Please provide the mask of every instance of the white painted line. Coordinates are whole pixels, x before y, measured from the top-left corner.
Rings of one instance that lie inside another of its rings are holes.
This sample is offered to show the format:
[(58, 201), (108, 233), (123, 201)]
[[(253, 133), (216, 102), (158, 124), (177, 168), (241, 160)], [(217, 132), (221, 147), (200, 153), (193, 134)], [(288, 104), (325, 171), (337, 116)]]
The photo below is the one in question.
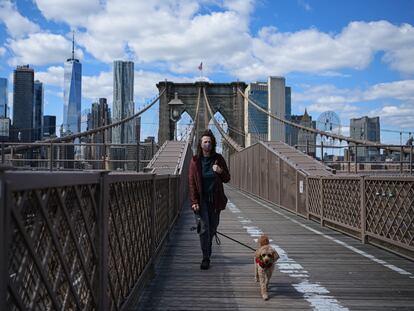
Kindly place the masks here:
[[(270, 244), (278, 253), (280, 257), (277, 263), (277, 265), (281, 273), (287, 274), (293, 278), (299, 278), (299, 283), (292, 284), (296, 291), (302, 294), (304, 298), (308, 301), (314, 310), (319, 311), (335, 310), (336, 311), (349, 311), (349, 309), (340, 305), (338, 301), (332, 296), (326, 295), (330, 292), (318, 283), (311, 283), (308, 278), (309, 278), (308, 271), (304, 270), (302, 266), (293, 259), (288, 257), (286, 251), (276, 244)], [(253, 239), (257, 242), (257, 237), (263, 234), (263, 231), (257, 227), (252, 225), (246, 226), (245, 223), (253, 223), (250, 219), (245, 218), (241, 216), (237, 216), (240, 222)], [(230, 211), (234, 213), (241, 214), (241, 211), (232, 203)]]
[(322, 236), (354, 252), (371, 260), (372, 261), (382, 265), (385, 267), (390, 269), (402, 275), (406, 275), (413, 279), (412, 273), (396, 266), (388, 263), (386, 261), (379, 259), (374, 256), (356, 248), (344, 242), (327, 235), (300, 222), (288, 216), (283, 213), (276, 210), (274, 208), (263, 203), (250, 196), (238, 191), (241, 194), (264, 207), (277, 214), (314, 233)]

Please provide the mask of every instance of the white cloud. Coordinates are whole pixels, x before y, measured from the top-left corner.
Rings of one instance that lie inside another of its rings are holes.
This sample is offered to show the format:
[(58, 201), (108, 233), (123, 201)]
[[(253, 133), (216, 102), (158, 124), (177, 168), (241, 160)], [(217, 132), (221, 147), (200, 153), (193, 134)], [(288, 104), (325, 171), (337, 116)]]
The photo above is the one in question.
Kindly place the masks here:
[(392, 98), (402, 100), (414, 100), (414, 80), (401, 80), (403, 81), (398, 81), (386, 83), (382, 83), (374, 85), (367, 90), (364, 94), (363, 98), (366, 100), (373, 100), (381, 98)]
[(253, 11), (254, 5), (254, 0), (224, 0), (223, 3), (223, 7), (232, 11), (238, 12), (239, 14), (243, 16), (247, 16)]
[(27, 34), (36, 32), (40, 30), (39, 26), (20, 14), (17, 10), (16, 6), (10, 1), (6, 0), (2, 0), (0, 3), (0, 22), (4, 23), (6, 27), (9, 34), (13, 37), (22, 37)]
[[(284, 75), (291, 72), (309, 72), (322, 75), (335, 76), (343, 75), (340, 70), (346, 68), (361, 70), (367, 67), (377, 52), (384, 53), (382, 61), (393, 69), (410, 76), (414, 71), (414, 59), (411, 52), (414, 48), (414, 27), (408, 24), (394, 25), (387, 21), (365, 22), (351, 22), (338, 33), (327, 33), (314, 28), (306, 29), (294, 32), (280, 32), (274, 27), (262, 27), (257, 34), (250, 34), (249, 20), (255, 4), (254, 0), (182, 0), (127, 1), (123, 0), (76, 0), (72, 1), (60, 0), (34, 0), (46, 18), (67, 23), (74, 28), (78, 28), (77, 41), (99, 61), (110, 63), (115, 59), (132, 59), (138, 64), (147, 64), (164, 68), (174, 73), (194, 73), (199, 63), (203, 61), (206, 72), (223, 71), (242, 79), (250, 80), (263, 78), (270, 75)], [(49, 52), (51, 62), (64, 59), (61, 49), (53, 48)], [(36, 46), (28, 45), (26, 56), (16, 48), (14, 52), (19, 62), (28, 57)], [(35, 60), (43, 59), (44, 63), (48, 59), (35, 50)], [(306, 9), (311, 9), (307, 1), (299, 0), (298, 3)], [(200, 13), (203, 7), (208, 7), (208, 13)], [(33, 24), (32, 31), (38, 31), (37, 25)], [(19, 14), (13, 6), (13, 12)]]
[(2, 56), (6, 53), (6, 49), (4, 47), (0, 47), (0, 56)]
[(384, 123), (397, 128), (413, 128), (414, 120), (414, 101), (405, 104), (397, 105), (387, 104), (380, 108), (370, 111), (369, 114), (372, 115), (380, 116), (381, 124), (385, 124)]
[(103, 97), (107, 98), (108, 102), (112, 102), (113, 86), (113, 72), (102, 72), (96, 76), (82, 76), (82, 96), (94, 100)]
[(71, 25), (81, 25), (87, 22), (88, 18), (95, 13), (101, 9), (100, 1), (98, 0), (35, 0), (36, 5), (45, 17), (52, 20), (59, 21), (64, 21)]
[(355, 89), (337, 88), (336, 86), (332, 85), (305, 86), (303, 92), (293, 92), (292, 97), (293, 101), (304, 102), (314, 102), (318, 104), (334, 104), (364, 102), (378, 100), (395, 99), (405, 101), (410, 100), (414, 100), (414, 80), (402, 80), (400, 81), (396, 81), (376, 84), (371, 86), (365, 90)]
[[(390, 126), (405, 127), (412, 128), (414, 123), (414, 80), (402, 80), (386, 83), (381, 83), (371, 86), (364, 90), (358, 89), (344, 89), (338, 88), (332, 85), (307, 86), (300, 92), (294, 91), (292, 95), (292, 102), (296, 103), (299, 107), (306, 107), (310, 113), (321, 113), (328, 110), (332, 110), (336, 112), (340, 115), (343, 122), (348, 122), (349, 118), (360, 117), (364, 115), (373, 116), (380, 116), (381, 120), (381, 124), (387, 124)], [(380, 108), (372, 109), (372, 103), (374, 103)], [(393, 99), (394, 103), (388, 101)]]
[(218, 66), (228, 67), (244, 60), (243, 51), (250, 46), (247, 17), (243, 16), (249, 9), (250, 2), (245, 3), (233, 1), (227, 2), (222, 5), (235, 9), (205, 14), (197, 14), (200, 5), (195, 1), (191, 1), (125, 2), (113, 0), (107, 2), (106, 9), (93, 16), (85, 27), (87, 31), (78, 35), (79, 42), (93, 55), (98, 59), (108, 63), (118, 58), (132, 58), (138, 63), (154, 63), (166, 66), (172, 71), (178, 73), (196, 72), (197, 65), (202, 61), (206, 64), (206, 69), (212, 70)]
[[(10, 65), (27, 64), (40, 65), (57, 63), (61, 63), (70, 57), (71, 49), (71, 42), (61, 35), (46, 33), (38, 33), (34, 34), (30, 34), (27, 38), (21, 39), (13, 39), (6, 43), (15, 56), (9, 60)], [(77, 49), (75, 53), (77, 58), (83, 59), (83, 50)]]
[(48, 68), (46, 72), (35, 72), (35, 79), (36, 79), (42, 82), (46, 85), (49, 85), (63, 87), (64, 72), (64, 68), (61, 66), (52, 66)]
[(393, 68), (405, 73), (413, 74), (414, 62), (410, 52), (414, 47), (414, 27), (407, 24), (396, 26), (386, 21), (378, 21), (376, 22), (352, 22), (338, 34), (325, 33), (313, 28), (290, 33), (283, 33), (272, 27), (263, 27), (259, 32), (257, 37), (253, 38), (253, 46), (252, 51), (255, 61), (246, 66), (241, 66), (235, 71), (239, 76), (246, 79), (275, 74), (283, 75), (292, 71), (316, 73), (326, 71), (333, 71), (345, 68), (362, 69), (367, 67), (376, 53), (381, 51), (385, 52), (383, 60)]

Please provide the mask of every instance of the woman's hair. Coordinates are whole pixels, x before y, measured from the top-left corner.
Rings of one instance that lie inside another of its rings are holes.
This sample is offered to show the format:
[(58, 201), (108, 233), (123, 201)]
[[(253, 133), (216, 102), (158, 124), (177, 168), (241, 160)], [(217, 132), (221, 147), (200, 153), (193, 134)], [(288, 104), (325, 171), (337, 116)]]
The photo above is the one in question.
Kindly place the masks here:
[(211, 151), (211, 155), (214, 155), (216, 152), (216, 140), (214, 135), (210, 129), (208, 129), (203, 132), (198, 141), (197, 148), (197, 156), (200, 157), (203, 155), (202, 149), (201, 146), (202, 138), (206, 136), (210, 137), (211, 141), (211, 147), (212, 145)]

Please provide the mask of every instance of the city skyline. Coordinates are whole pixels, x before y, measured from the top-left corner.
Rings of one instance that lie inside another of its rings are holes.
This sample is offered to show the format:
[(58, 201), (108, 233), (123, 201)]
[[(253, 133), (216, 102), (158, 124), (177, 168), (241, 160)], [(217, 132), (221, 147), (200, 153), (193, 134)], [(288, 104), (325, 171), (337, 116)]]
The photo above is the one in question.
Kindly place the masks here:
[[(192, 82), (199, 77), (198, 65), (203, 61), (203, 72), (212, 82), (224, 82), (242, 80), (246, 82), (262, 81), (271, 75), (284, 75), (292, 88), (292, 114), (301, 114), (306, 107), (315, 120), (322, 111), (335, 110), (341, 117), (345, 134), (349, 135), (349, 122), (350, 118), (380, 116), (382, 129), (414, 131), (414, 69), (409, 52), (414, 47), (413, 12), (414, 4), (409, 1), (400, 1), (396, 4), (388, 1), (350, 1), (344, 4), (321, 1), (282, 1), (276, 6), (270, 1), (232, 1), (210, 2), (189, 1), (184, 5), (169, 1), (140, 4), (117, 1), (124, 10), (123, 16), (117, 14), (112, 0), (104, 2), (88, 2), (82, 7), (76, 4), (38, 1), (14, 3), (2, 0), (0, 4), (0, 76), (9, 79), (9, 104), (13, 106), (11, 74), (16, 65), (29, 64), (35, 69), (35, 78), (44, 83), (45, 93), (45, 114), (57, 116), (57, 125), (62, 124), (64, 60), (70, 56), (72, 30), (76, 30), (77, 42), (76, 55), (83, 64), (82, 99), (82, 110), (89, 108), (92, 102), (101, 97), (107, 97), (111, 108), (113, 95), (112, 62), (117, 59), (135, 61), (135, 112), (144, 102), (157, 95), (155, 84), (166, 79), (178, 82)], [(158, 104), (143, 116), (143, 137), (150, 135), (158, 130)], [(136, 23), (137, 16), (148, 16), (152, 23), (145, 19)], [(342, 11), (341, 17), (331, 16), (330, 11)], [(399, 134), (392, 134), (393, 142), (399, 142)], [(387, 133), (381, 137), (387, 142)]]

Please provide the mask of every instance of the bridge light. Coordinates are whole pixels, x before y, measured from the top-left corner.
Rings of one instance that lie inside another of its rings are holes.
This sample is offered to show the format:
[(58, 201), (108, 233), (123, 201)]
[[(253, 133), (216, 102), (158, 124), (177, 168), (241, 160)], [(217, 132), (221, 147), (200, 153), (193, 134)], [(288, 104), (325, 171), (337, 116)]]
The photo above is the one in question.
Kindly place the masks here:
[(179, 99), (178, 98), (178, 93), (176, 92), (175, 91), (174, 98), (168, 103), (170, 112), (170, 117), (171, 121), (176, 122), (180, 119), (181, 111), (181, 107), (185, 104)]

